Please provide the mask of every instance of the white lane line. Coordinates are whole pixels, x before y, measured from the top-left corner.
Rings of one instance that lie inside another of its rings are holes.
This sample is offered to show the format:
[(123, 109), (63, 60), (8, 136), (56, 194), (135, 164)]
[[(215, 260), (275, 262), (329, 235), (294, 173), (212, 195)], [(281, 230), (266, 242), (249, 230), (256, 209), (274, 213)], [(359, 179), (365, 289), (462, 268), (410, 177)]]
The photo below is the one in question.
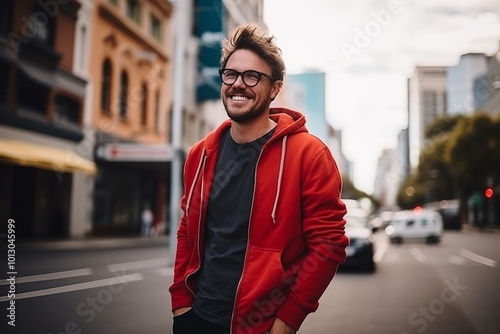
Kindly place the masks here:
[(173, 276), (173, 268), (171, 267), (169, 268), (163, 268), (159, 269), (159, 275), (162, 276)]
[(168, 257), (163, 257), (161, 258), (129, 262), (107, 265), (107, 270), (110, 272), (115, 272), (131, 270), (150, 268), (158, 267), (167, 266), (168, 262)]
[(426, 257), (421, 250), (415, 247), (412, 247), (409, 251), (415, 258), (418, 262), (422, 263), (426, 263), (427, 262), (427, 258)]
[[(16, 284), (36, 282), (59, 279), (76, 277), (87, 276), (92, 274), (92, 270), (89, 268), (80, 269), (65, 271), (57, 272), (35, 275), (20, 277), (16, 277), (15, 281)], [(9, 284), (6, 280), (1, 280), (0, 285), (5, 285)]]
[(380, 263), (389, 245), (385, 242), (380, 245), (377, 245), (376, 248), (375, 255), (374, 253), (373, 259), (375, 263)]
[[(15, 300), (45, 296), (49, 295), (58, 294), (89, 289), (100, 287), (111, 286), (118, 284), (122, 284), (130, 282), (139, 281), (145, 277), (139, 273), (134, 274), (119, 276), (98, 280), (75, 284), (39, 290), (16, 294), (15, 296)], [(11, 300), (8, 296), (0, 297), (0, 302), (3, 302)]]
[(458, 256), (452, 255), (453, 256), (449, 256), (447, 260), (449, 263), (459, 265), (465, 265), (467, 260), (463, 257), (462, 256)]
[(470, 251), (464, 248), (460, 249), (460, 255), (469, 259), (475, 262), (486, 265), (492, 267), (496, 267), (497, 263), (497, 261), (481, 256)]

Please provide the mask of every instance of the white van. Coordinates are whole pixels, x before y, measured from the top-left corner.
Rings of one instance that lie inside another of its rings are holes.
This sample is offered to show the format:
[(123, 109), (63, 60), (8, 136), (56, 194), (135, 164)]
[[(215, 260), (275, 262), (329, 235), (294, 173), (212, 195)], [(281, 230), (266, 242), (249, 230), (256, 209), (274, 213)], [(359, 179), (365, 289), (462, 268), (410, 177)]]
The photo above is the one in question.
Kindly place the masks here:
[(443, 231), (443, 223), (441, 215), (437, 211), (425, 209), (417, 209), (415, 210), (407, 210), (395, 212), (389, 225), (385, 230), (392, 243), (401, 243), (405, 240), (424, 240), (430, 243), (439, 243), (442, 237)]

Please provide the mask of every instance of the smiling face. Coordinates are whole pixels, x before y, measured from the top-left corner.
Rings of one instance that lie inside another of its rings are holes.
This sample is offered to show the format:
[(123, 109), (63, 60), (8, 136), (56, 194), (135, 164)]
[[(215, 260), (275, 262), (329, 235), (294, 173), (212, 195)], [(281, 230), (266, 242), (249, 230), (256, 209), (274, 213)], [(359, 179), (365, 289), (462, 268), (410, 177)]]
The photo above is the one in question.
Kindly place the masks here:
[[(222, 84), (221, 91), (221, 98), (229, 118), (238, 123), (247, 124), (257, 120), (263, 117), (268, 117), (269, 106), (272, 100), (276, 97), (282, 86), (282, 81), (279, 80), (274, 82), (268, 77), (262, 76), (258, 84), (253, 87), (248, 87), (243, 81), (240, 75), (232, 85)], [(271, 76), (271, 68), (257, 54), (252, 51), (244, 49), (240, 49), (235, 51), (227, 61), (225, 68), (241, 72), (249, 70), (253, 70), (264, 73)]]

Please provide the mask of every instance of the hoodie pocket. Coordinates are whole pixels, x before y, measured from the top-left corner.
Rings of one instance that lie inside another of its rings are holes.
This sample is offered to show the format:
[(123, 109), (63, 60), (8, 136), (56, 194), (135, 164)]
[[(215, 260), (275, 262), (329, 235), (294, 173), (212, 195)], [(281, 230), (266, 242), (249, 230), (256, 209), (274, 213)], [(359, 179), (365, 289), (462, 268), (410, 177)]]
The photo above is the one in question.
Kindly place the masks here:
[(274, 314), (287, 297), (292, 282), (283, 269), (281, 262), (281, 251), (250, 247), (248, 258), (246, 263), (247, 267), (244, 271), (244, 276), (241, 288), (241, 298), (249, 302), (251, 308), (264, 301), (269, 308), (267, 313)]

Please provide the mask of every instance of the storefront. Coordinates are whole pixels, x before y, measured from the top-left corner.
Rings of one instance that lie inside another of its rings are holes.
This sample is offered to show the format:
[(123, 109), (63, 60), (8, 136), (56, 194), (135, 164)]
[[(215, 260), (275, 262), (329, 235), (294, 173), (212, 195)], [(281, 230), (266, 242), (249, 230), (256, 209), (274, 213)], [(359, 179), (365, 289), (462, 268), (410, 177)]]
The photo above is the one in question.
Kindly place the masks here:
[[(14, 219), (16, 223), (16, 238), (41, 237), (63, 237), (84, 235), (88, 226), (87, 218), (90, 210), (89, 206), (90, 202), (85, 203), (82, 199), (90, 198), (88, 191), (78, 185), (93, 180), (93, 176), (96, 172), (96, 165), (91, 161), (84, 158), (75, 152), (75, 145), (62, 148), (63, 142), (58, 140), (60, 147), (52, 146), (45, 136), (36, 135), (22, 136), (22, 131), (17, 131), (16, 135), (21, 139), (0, 139), (0, 199), (0, 210), (1, 220), (5, 222), (9, 219)], [(6, 224), (2, 224), (2, 230), (3, 234)]]
[(98, 146), (96, 153), (96, 161), (98, 165), (98, 170), (95, 180), (94, 194), (93, 233), (100, 235), (117, 234), (140, 235), (142, 221), (141, 216), (142, 212), (146, 207), (150, 208), (153, 214), (153, 226), (156, 234), (164, 234), (166, 229), (169, 196), (170, 164), (173, 154), (169, 145), (163, 144), (113, 143)]

